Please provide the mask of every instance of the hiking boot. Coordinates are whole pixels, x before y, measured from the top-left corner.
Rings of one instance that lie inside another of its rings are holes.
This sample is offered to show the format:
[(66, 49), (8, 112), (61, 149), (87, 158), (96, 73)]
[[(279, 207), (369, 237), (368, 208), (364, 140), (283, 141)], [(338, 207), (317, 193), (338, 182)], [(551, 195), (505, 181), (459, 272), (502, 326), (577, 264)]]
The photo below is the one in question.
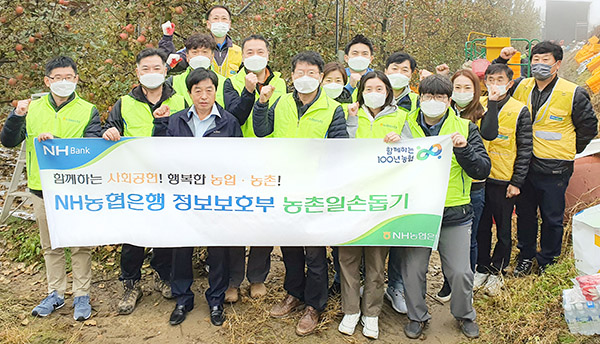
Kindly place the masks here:
[(418, 339), (422, 334), (427, 322), (422, 322), (410, 320), (409, 323), (406, 324), (404, 328), (404, 332), (407, 337), (413, 339)]
[(407, 314), (407, 308), (405, 299), (404, 295), (402, 291), (391, 286), (388, 286), (385, 291), (385, 296), (390, 302), (393, 309), (397, 312), (403, 314)]
[(155, 271), (154, 274), (154, 290), (160, 292), (163, 297), (167, 299), (172, 299), (173, 297), (171, 287), (169, 282), (162, 279), (161, 279), (159, 274)]
[(296, 334), (300, 336), (305, 336), (310, 334), (314, 332), (319, 322), (319, 312), (314, 308), (310, 306), (307, 306), (304, 313), (298, 322), (296, 329)]
[(486, 294), (493, 297), (498, 295), (499, 293), (500, 295), (501, 290), (504, 285), (504, 283), (501, 276), (497, 275), (490, 275), (484, 287), (484, 290)]
[(471, 338), (478, 338), (479, 336), (479, 328), (476, 322), (469, 320), (461, 320), (460, 323), (460, 327), (462, 332), (466, 337)]
[(533, 263), (533, 259), (519, 259), (513, 273), (514, 276), (519, 277), (530, 274), (532, 270)]
[(444, 283), (442, 287), (438, 293), (436, 295), (436, 299), (443, 303), (450, 301), (451, 297), (451, 289), (449, 283), (446, 279), (444, 279)]
[(265, 284), (263, 283), (252, 283), (250, 286), (250, 296), (255, 299), (258, 298), (263, 297), (267, 294), (267, 290)]
[(39, 305), (35, 307), (32, 311), (32, 316), (46, 317), (54, 311), (64, 306), (64, 297), (60, 297), (56, 291), (51, 292), (46, 298), (41, 301)]
[(77, 321), (83, 321), (89, 319), (91, 315), (92, 308), (90, 304), (90, 299), (89, 295), (79, 296), (74, 298), (73, 304), (74, 310), (74, 314), (73, 318)]
[(238, 301), (239, 297), (238, 288), (233, 287), (229, 287), (226, 291), (225, 293), (225, 297), (224, 301), (228, 303), (234, 303)]
[(124, 292), (122, 297), (118, 304), (118, 314), (124, 315), (131, 314), (135, 308), (137, 301), (139, 301), (143, 295), (143, 294), (139, 281), (129, 280), (124, 280), (123, 283), (124, 288)]
[(303, 302), (297, 298), (287, 293), (287, 296), (279, 303), (271, 308), (270, 315), (275, 318), (282, 318), (287, 316), (294, 311), (302, 308)]

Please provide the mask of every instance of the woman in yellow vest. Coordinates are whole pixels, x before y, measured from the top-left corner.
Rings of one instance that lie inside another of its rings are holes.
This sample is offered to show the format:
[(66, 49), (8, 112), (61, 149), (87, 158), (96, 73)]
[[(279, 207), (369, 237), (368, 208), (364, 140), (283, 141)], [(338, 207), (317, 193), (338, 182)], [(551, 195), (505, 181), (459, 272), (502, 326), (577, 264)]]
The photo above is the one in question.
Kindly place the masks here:
[[(379, 334), (378, 319), (383, 303), (385, 262), (389, 247), (380, 246), (358, 247), (342, 246), (338, 248), (341, 279), (341, 290), (343, 318), (338, 328), (340, 332), (352, 336), (360, 319), (363, 328), (362, 334), (368, 338), (377, 339)], [(382, 71), (374, 71), (365, 73), (358, 84), (358, 101), (348, 106), (348, 130), (350, 138), (383, 138), (391, 132), (401, 132), (406, 122), (406, 111), (400, 111), (394, 100), (394, 93), (388, 77)], [(360, 290), (361, 286), (361, 265), (364, 256), (364, 291), (361, 302)]]
[[(472, 295), (473, 273), (470, 267), (470, 233), (473, 213), (470, 201), (471, 179), (484, 179), (489, 175), (491, 164), (476, 125), (468, 120), (458, 117), (450, 106), (453, 87), (452, 82), (444, 75), (431, 75), (422, 80), (419, 87), (420, 101), (420, 108), (408, 115), (407, 122), (410, 128), (410, 134), (402, 137), (416, 137), (450, 135), (454, 147), (444, 211), (439, 237), (438, 249), (442, 263), (442, 269), (450, 284), (453, 299), (450, 306), (451, 313), (458, 320), (463, 334), (471, 339), (479, 336), (479, 328), (475, 321), (476, 315), (472, 303)], [(426, 277), (431, 249), (415, 247), (402, 247), (399, 254), (407, 304), (407, 314), (409, 321), (404, 330), (407, 337), (415, 339), (420, 337), (426, 324), (430, 318), (425, 300), (426, 290)], [(400, 141), (400, 137), (395, 133), (386, 135), (384, 142)]]
[(345, 86), (348, 81), (348, 77), (344, 68), (339, 62), (331, 62), (324, 65), (323, 74), (322, 88), (326, 95), (342, 104), (352, 103), (352, 95), (349, 90)]
[[(485, 74), (485, 79), (490, 96), (482, 98), (482, 104), (488, 108), (487, 116), (495, 116), (498, 120), (499, 126), (497, 138), (491, 141), (483, 139), (492, 163), (491, 173), (485, 184), (485, 204), (481, 218), (477, 236), (478, 246), (478, 256), (475, 277), (475, 284), (483, 285), (484, 292), (491, 296), (497, 295), (503, 285), (503, 281), (500, 275), (505, 273), (505, 269), (510, 263), (512, 243), (511, 229), (514, 206), (528, 172), (533, 147), (530, 111), (526, 106), (512, 97), (507, 93), (512, 85), (513, 70), (505, 64), (493, 64), (488, 67)], [(496, 235), (497, 241), (492, 253), (492, 224), (496, 223)]]
[[(575, 154), (582, 152), (589, 143), (598, 133), (598, 121), (586, 89), (557, 76), (563, 57), (563, 51), (560, 45), (547, 41), (536, 44), (532, 49), (530, 57), (532, 78), (517, 78), (509, 91), (515, 99), (527, 105), (532, 116), (533, 146), (533, 154), (528, 174), (516, 204), (517, 217), (517, 231), (519, 254), (517, 265), (513, 272), (517, 276), (531, 273), (534, 257), (542, 272), (560, 256), (562, 246), (565, 194), (573, 169)], [(499, 57), (492, 62), (505, 64), (517, 52), (513, 47), (503, 48)], [(538, 227), (541, 233), (540, 243), (541, 251), (537, 252)], [(538, 208), (542, 220), (541, 227), (538, 221)]]

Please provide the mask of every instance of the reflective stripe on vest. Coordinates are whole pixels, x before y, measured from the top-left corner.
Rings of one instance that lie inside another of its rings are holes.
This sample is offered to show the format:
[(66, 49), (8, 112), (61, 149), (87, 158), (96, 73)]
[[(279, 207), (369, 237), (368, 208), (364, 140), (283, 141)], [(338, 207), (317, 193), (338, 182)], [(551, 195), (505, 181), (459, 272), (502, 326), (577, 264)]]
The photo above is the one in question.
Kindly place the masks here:
[[(525, 105), (512, 97), (511, 96), (505, 104), (500, 110), (498, 114), (498, 137), (492, 141), (488, 141), (482, 138), (485, 147), (491, 160), (491, 171), (488, 178), (505, 181), (510, 181), (512, 177), (517, 154), (516, 131), (517, 133), (518, 119), (520, 114)], [(487, 107), (488, 99), (485, 97), (480, 100), (484, 107)]]
[(334, 100), (326, 96), (321, 89), (319, 97), (307, 110), (299, 120), (296, 102), (293, 97), (293, 93), (289, 93), (281, 97), (275, 108), (273, 137), (282, 138), (326, 138), (329, 127), (332, 121), (335, 111), (340, 104)]
[[(540, 107), (533, 120), (533, 153), (537, 158), (546, 159), (573, 160), (576, 153), (576, 137), (575, 128), (572, 121), (572, 109), (575, 92), (577, 85), (559, 77), (547, 101)], [(533, 115), (531, 100), (531, 95), (535, 86), (535, 78), (528, 78), (521, 81), (514, 92), (513, 97), (518, 100), (527, 105)]]
[[(152, 110), (148, 104), (138, 101), (129, 95), (121, 96), (121, 113), (123, 120), (123, 136), (138, 137), (147, 137), (152, 136), (154, 126), (153, 122), (154, 118), (152, 114)], [(170, 114), (173, 114), (184, 109), (185, 107), (185, 102), (184, 97), (176, 93), (161, 104), (169, 106)]]
[[(472, 178), (464, 171), (457, 161), (453, 152), (447, 194), (445, 202), (445, 207), (459, 206), (470, 203), (470, 191), (472, 182)], [(447, 117), (440, 131), (439, 136), (445, 135), (449, 135), (455, 132), (462, 134), (467, 140), (468, 138), (470, 121), (463, 119), (456, 115), (453, 109), (449, 108)], [(419, 120), (418, 115), (421, 109), (417, 108), (414, 112), (410, 113), (407, 120), (414, 138), (418, 138), (426, 136), (418, 123)]]
[(365, 110), (361, 107), (358, 112), (358, 126), (356, 134), (356, 138), (384, 138), (388, 133), (393, 132), (400, 134), (406, 120), (407, 112), (403, 109), (399, 109), (395, 112), (378, 117), (371, 121), (372, 116), (364, 111)]
[[(274, 104), (277, 99), (286, 94), (287, 88), (285, 81), (281, 78), (281, 74), (278, 72), (272, 72), (273, 76), (268, 84), (275, 87), (274, 91), (268, 102), (270, 108)], [(243, 67), (237, 74), (229, 78), (231, 81), (234, 88), (238, 93), (240, 97), (245, 86), (245, 78), (247, 74), (245, 69)], [(254, 133), (252, 117), (253, 109), (250, 113), (246, 122), (241, 125), (242, 132), (244, 137), (257, 137)], [(257, 88), (255, 92), (255, 102), (258, 101), (260, 95)]]
[[(173, 84), (172, 86), (176, 93), (183, 96), (188, 106), (192, 106), (193, 102), (189, 94), (186, 83), (186, 79), (192, 69), (188, 66), (187, 70), (180, 74), (173, 77)], [(226, 78), (219, 74), (215, 73), (218, 78), (218, 84), (215, 101), (224, 108), (224, 103), (223, 86)]]
[(212, 68), (217, 74), (222, 76), (226, 78), (233, 76), (237, 73), (242, 62), (242, 51), (240, 47), (235, 44), (228, 48), (226, 56), (221, 66), (217, 64), (215, 59), (213, 56), (212, 64)]
[(33, 190), (40, 190), (42, 189), (36, 152), (34, 146), (34, 140), (39, 134), (49, 132), (56, 138), (78, 138), (83, 137), (84, 132), (90, 121), (94, 105), (84, 100), (75, 93), (75, 98), (65, 105), (56, 113), (49, 100), (50, 94), (30, 103), (26, 120), (26, 130), (27, 134), (26, 141), (27, 167), (28, 187)]

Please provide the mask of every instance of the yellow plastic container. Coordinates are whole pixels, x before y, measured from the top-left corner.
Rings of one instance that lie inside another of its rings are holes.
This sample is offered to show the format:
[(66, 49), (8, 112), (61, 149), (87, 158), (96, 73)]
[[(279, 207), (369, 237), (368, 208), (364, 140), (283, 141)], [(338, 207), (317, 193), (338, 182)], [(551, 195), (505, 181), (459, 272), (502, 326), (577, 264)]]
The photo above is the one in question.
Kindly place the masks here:
[(498, 57), (499, 57), (501, 50), (505, 47), (511, 46), (510, 37), (486, 37), (486, 59), (490, 62)]

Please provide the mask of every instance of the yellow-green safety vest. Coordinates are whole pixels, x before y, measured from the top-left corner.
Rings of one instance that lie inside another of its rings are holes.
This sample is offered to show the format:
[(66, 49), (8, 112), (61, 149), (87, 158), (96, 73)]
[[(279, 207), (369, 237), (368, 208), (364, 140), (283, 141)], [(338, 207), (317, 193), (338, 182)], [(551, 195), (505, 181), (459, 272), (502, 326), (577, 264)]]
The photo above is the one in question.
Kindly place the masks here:
[(50, 101), (51, 93), (30, 103), (26, 120), (26, 130), (27, 134), (26, 141), (27, 169), (28, 187), (33, 190), (42, 190), (38, 162), (33, 140), (38, 137), (41, 133), (50, 132), (55, 138), (79, 138), (83, 137), (86, 127), (89, 125), (95, 106), (81, 98), (75, 93), (74, 98), (56, 112)]
[[(123, 121), (123, 135), (131, 137), (147, 137), (152, 136), (154, 127), (152, 110), (148, 104), (139, 101), (128, 95), (121, 97), (121, 113)], [(184, 97), (177, 93), (176, 93), (166, 100), (161, 104), (169, 106), (170, 112), (171, 115), (186, 108)]]
[(407, 112), (403, 109), (399, 109), (392, 113), (377, 117), (371, 121), (372, 116), (369, 114), (361, 107), (358, 111), (358, 126), (356, 134), (356, 138), (384, 138), (388, 133), (393, 132), (400, 134), (401, 132), (407, 117)]
[(334, 114), (337, 108), (340, 104), (336, 101), (330, 98), (321, 90), (319, 96), (299, 120), (298, 115), (297, 106), (292, 93), (283, 95), (275, 107), (273, 137), (280, 138), (326, 138), (329, 127), (333, 119)]

